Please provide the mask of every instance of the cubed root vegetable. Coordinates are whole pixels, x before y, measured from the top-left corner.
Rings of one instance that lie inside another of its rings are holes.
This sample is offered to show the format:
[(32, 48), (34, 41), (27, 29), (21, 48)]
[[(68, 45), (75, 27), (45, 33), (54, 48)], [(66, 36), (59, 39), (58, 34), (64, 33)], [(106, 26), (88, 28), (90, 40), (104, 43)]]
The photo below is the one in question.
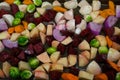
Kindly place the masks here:
[(23, 3), (24, 4), (29, 5), (27, 4), (32, 4), (33, 3), (32, 0), (24, 0)]
[(54, 10), (58, 12), (64, 12), (68, 10), (64, 8), (59, 6), (54, 6), (53, 9)]
[(28, 27), (28, 23), (26, 21), (22, 21), (22, 23), (25, 29), (29, 28)]
[(70, 73), (63, 73), (62, 75), (62, 79), (65, 80), (79, 80), (78, 77)]
[(9, 3), (7, 4), (11, 4), (15, 1), (13, 0), (5, 0), (5, 2)]
[(96, 75), (94, 79), (95, 80), (108, 80), (108, 78), (106, 74), (102, 73), (97, 75)]
[(107, 36), (106, 35), (106, 39), (108, 47), (111, 47), (113, 43), (111, 39)]
[(8, 33), (11, 34), (15, 31), (15, 28), (14, 27), (10, 27), (8, 30)]
[(22, 33), (20, 32), (24, 31), (24, 27), (21, 25), (17, 25), (19, 26), (15, 26), (15, 32), (18, 33)]

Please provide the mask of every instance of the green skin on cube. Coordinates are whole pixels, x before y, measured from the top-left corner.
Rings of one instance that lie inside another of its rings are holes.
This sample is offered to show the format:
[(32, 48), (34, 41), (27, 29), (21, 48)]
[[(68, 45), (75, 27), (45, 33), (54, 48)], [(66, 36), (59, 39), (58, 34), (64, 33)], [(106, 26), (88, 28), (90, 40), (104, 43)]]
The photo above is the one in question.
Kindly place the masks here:
[(58, 50), (54, 47), (51, 47), (47, 49), (47, 52), (50, 54), (52, 54)]

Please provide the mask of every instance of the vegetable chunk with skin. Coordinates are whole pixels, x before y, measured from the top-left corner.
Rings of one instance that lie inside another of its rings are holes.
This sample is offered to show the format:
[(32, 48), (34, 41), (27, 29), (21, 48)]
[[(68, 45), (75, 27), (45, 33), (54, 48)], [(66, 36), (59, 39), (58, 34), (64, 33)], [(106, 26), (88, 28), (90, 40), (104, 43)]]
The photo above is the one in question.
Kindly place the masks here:
[(50, 58), (49, 57), (47, 52), (43, 52), (45, 53), (42, 53), (36, 57), (43, 63), (51, 62)]

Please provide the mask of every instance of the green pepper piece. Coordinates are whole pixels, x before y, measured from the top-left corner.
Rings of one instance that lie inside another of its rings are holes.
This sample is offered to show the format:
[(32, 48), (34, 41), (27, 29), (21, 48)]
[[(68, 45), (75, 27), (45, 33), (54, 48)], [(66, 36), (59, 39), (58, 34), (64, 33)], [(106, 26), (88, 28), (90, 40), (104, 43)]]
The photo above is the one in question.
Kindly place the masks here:
[(33, 0), (33, 3), (37, 6), (43, 5), (42, 4), (42, 0)]
[(34, 69), (38, 67), (39, 65), (39, 60), (35, 57), (33, 57), (29, 59), (28, 62), (32, 69), (33, 68)]
[(34, 4), (30, 4), (27, 6), (27, 10), (29, 13), (33, 13), (34, 12), (36, 7), (35, 6)]
[(15, 18), (20, 18), (20, 19), (24, 18), (24, 13), (21, 11), (20, 11), (15, 14)]
[(90, 42), (90, 46), (98, 48), (96, 47), (99, 47), (100, 43), (99, 42), (97, 39), (92, 39)]
[(108, 48), (105, 46), (101, 46), (101, 48), (100, 46), (98, 50), (99, 54), (107, 54), (108, 52)]
[(21, 23), (21, 19), (17, 18), (15, 18), (12, 23), (13, 26), (19, 25)]
[(19, 69), (16, 67), (11, 67), (9, 71), (9, 74), (11, 78), (15, 79), (19, 77), (20, 73)]
[(20, 75), (22, 79), (30, 79), (32, 75), (32, 72), (28, 70), (23, 70), (25, 71), (22, 71)]
[(21, 46), (25, 46), (28, 42), (28, 38), (25, 36), (20, 36), (18, 39), (18, 44)]
[(52, 54), (58, 50), (54, 47), (49, 47), (47, 50), (48, 53), (51, 54)]
[(29, 23), (28, 26), (28, 30), (31, 30), (35, 28), (37, 26), (33, 23)]

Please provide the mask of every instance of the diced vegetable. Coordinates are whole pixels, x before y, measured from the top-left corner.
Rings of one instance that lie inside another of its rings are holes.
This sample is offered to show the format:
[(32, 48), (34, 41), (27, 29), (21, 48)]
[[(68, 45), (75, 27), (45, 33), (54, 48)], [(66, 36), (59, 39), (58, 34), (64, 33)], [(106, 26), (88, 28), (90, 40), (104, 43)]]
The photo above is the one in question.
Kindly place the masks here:
[(74, 16), (73, 11), (73, 9), (70, 10), (65, 12), (64, 13), (64, 17), (68, 20), (74, 19), (73, 18), (73, 14)]
[(8, 28), (8, 27), (5, 21), (3, 21), (5, 20), (1, 18), (0, 21), (0, 31), (7, 30)]
[[(10, 10), (10, 5), (6, 2), (1, 2), (0, 5), (0, 11), (2, 9), (6, 10)], [(11, 1), (12, 1), (13, 0), (11, 0)]]
[(46, 11), (46, 9), (44, 8), (39, 7), (35, 9), (37, 10), (37, 12), (41, 15), (43, 15)]
[(98, 35), (100, 33), (103, 26), (101, 24), (93, 23), (95, 22), (90, 22), (88, 25), (88, 26), (95, 35)]
[(21, 34), (19, 33), (12, 33), (10, 40), (12, 41), (16, 41)]
[(97, 35), (95, 38), (100, 42), (100, 46), (107, 46), (107, 42), (105, 36), (101, 35)]
[(42, 8), (51, 9), (52, 8), (52, 4), (50, 2), (46, 1), (44, 1), (41, 6)]
[(110, 48), (108, 52), (107, 59), (111, 61), (117, 61), (120, 57), (120, 52), (118, 50), (111, 48)]
[(5, 78), (5, 74), (3, 72), (1, 68), (0, 70), (0, 78)]
[(36, 7), (35, 6), (34, 4), (30, 4), (27, 6), (27, 10), (29, 13), (33, 13), (34, 12)]
[(109, 28), (114, 26), (118, 19), (114, 16), (110, 16), (105, 20), (104, 24), (106, 28)]
[(22, 79), (30, 79), (32, 75), (32, 72), (28, 70), (23, 70), (20, 75)]
[(78, 5), (80, 7), (87, 6), (85, 5), (90, 5), (87, 0), (81, 0)]
[(58, 12), (64, 12), (68, 10), (64, 8), (59, 6), (54, 6), (53, 9), (54, 10)]
[(71, 31), (75, 31), (75, 19), (70, 19), (72, 20), (67, 21), (66, 26), (67, 30)]
[(14, 27), (10, 27), (8, 30), (9, 35), (10, 34), (14, 32), (15, 30), (15, 28)]
[(33, 57), (29, 59), (28, 62), (30, 66), (30, 67), (34, 69), (38, 67), (39, 63), (39, 60), (35, 57)]
[(88, 42), (85, 40), (83, 40), (78, 46), (79, 49), (82, 50), (90, 50), (90, 46)]
[(105, 46), (101, 46), (100, 48), (99, 46), (98, 52), (101, 54), (107, 54), (108, 52), (108, 48)]
[(34, 13), (34, 18), (39, 18), (40, 16), (41, 15), (37, 12)]
[(6, 39), (2, 40), (2, 41), (5, 47), (10, 48), (18, 47), (18, 42), (16, 41), (14, 42), (8, 39)]
[(70, 73), (63, 73), (62, 76), (61, 76), (63, 80), (79, 80), (78, 77)]
[(73, 0), (72, 1), (68, 1), (64, 2), (64, 7), (68, 9), (75, 9), (76, 8), (78, 3), (76, 2), (78, 1)]
[(15, 18), (12, 23), (13, 26), (16, 26), (20, 24), (21, 23), (21, 19), (17, 18)]
[(112, 40), (107, 36), (106, 35), (106, 40), (109, 48), (110, 47), (114, 44), (113, 43)]
[(92, 11), (92, 7), (90, 5), (86, 5), (86, 6), (81, 7), (79, 11), (82, 15), (86, 15), (91, 13)]
[(37, 6), (43, 5), (42, 4), (42, 0), (33, 0), (33, 3)]
[(20, 71), (21, 70), (31, 70), (30, 65), (29, 66), (28, 62), (23, 61), (19, 61), (18, 66)]
[(25, 46), (28, 42), (28, 38), (25, 36), (20, 36), (18, 39), (18, 44), (21, 46)]
[(117, 5), (116, 8), (116, 17), (119, 18), (120, 18), (120, 5)]
[(83, 70), (79, 71), (79, 78), (82, 79), (93, 80), (94, 76), (94, 75), (85, 71), (81, 71)]
[(28, 26), (28, 30), (31, 30), (37, 26), (33, 23), (29, 23)]
[(32, 0), (24, 0), (23, 3), (24, 4), (28, 5), (33, 3)]
[(15, 14), (15, 18), (20, 18), (21, 20), (24, 16), (24, 13), (21, 11), (20, 11)]
[(117, 73), (116, 76), (115, 80), (120, 80), (120, 73)]
[(52, 5), (55, 6), (61, 6), (61, 3), (59, 1), (55, 0), (56, 1), (53, 1)]
[(93, 79), (98, 80), (108, 80), (108, 76), (104, 73), (102, 73), (94, 76), (96, 77)]
[(56, 52), (57, 49), (54, 47), (49, 47), (47, 50), (47, 52), (50, 54), (54, 54), (52, 53)]
[(2, 66), (2, 69), (6, 77), (9, 77), (9, 71), (11, 66), (9, 62), (5, 61)]
[(14, 0), (14, 4), (19, 5), (21, 4), (21, 1), (19, 0)]
[(92, 61), (88, 66), (86, 70), (88, 72), (92, 74), (97, 75), (101, 73), (102, 72), (101, 69), (102, 68), (98, 65), (99, 64), (94, 61)]
[(91, 22), (92, 20), (92, 16), (88, 15), (85, 15), (84, 18), (86, 21), (87, 22)]
[(4, 49), (4, 46), (0, 40), (0, 51), (1, 53)]
[(44, 52), (40, 54), (36, 57), (43, 63), (47, 63), (48, 61), (48, 63), (52, 61), (50, 59), (47, 52)]
[(67, 57), (64, 57), (60, 58), (57, 62), (57, 64), (61, 64), (65, 67), (68, 67), (68, 61)]
[(81, 23), (76, 26), (77, 27), (81, 29), (82, 30), (86, 29), (87, 25), (87, 22), (84, 20), (82, 20)]
[(56, 29), (53, 30), (53, 35), (55, 39), (59, 41), (63, 41), (66, 37), (61, 35), (60, 30)]
[(27, 9), (27, 5), (23, 4), (19, 5), (18, 4), (19, 11), (26, 13)]
[(96, 39), (92, 39), (90, 43), (90, 46), (95, 47), (99, 47), (100, 44), (98, 40)]
[(93, 10), (94, 11), (100, 10), (101, 6), (101, 2), (98, 0), (93, 0), (92, 4)]
[(24, 27), (22, 25), (18, 25), (14, 27), (15, 29), (16, 34), (17, 33), (22, 33), (20, 32), (24, 31)]
[(9, 74), (11, 78), (15, 79), (19, 77), (20, 73), (19, 69), (16, 67), (11, 67), (9, 71)]
[(13, 23), (14, 17), (10, 14), (6, 14), (2, 16), (5, 21), (11, 26), (12, 26), (12, 21)]

